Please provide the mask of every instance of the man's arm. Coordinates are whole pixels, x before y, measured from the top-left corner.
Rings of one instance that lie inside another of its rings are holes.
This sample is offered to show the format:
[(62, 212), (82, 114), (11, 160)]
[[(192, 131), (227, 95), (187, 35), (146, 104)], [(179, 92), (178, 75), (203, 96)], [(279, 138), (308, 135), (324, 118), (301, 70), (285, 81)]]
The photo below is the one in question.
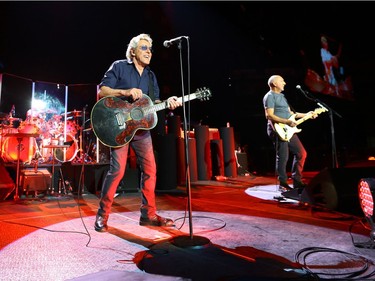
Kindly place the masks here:
[(121, 89), (114, 89), (107, 86), (101, 86), (99, 90), (99, 97), (114, 96), (118, 97), (123, 96), (128, 97), (132, 97), (133, 100), (136, 100), (142, 97), (142, 93), (143, 94), (141, 89), (133, 88), (125, 90)]
[(268, 120), (270, 120), (274, 123), (279, 123), (286, 124), (292, 127), (296, 126), (297, 124), (291, 120), (284, 118), (282, 118), (274, 114), (274, 108), (266, 108), (265, 111), (265, 115)]

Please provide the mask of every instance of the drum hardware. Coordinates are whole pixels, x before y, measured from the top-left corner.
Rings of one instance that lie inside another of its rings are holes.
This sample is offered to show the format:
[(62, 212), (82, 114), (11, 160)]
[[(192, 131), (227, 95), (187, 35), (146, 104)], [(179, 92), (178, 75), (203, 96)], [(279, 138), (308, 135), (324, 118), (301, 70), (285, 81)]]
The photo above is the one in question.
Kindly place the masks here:
[[(44, 147), (47, 148), (51, 148), (52, 150), (52, 154), (55, 155), (56, 149), (66, 149), (70, 147), (70, 145), (66, 145), (62, 144), (64, 145), (48, 145)], [(52, 169), (51, 186), (51, 193), (54, 193), (54, 176), (55, 164), (55, 160), (53, 157), (52, 162)]]
[(58, 149), (53, 152), (54, 158), (60, 162), (69, 162), (73, 160), (77, 155), (78, 151), (78, 147), (77, 140), (70, 134), (66, 134), (66, 139), (64, 139), (64, 135), (60, 134), (57, 138), (58, 140), (58, 144), (68, 145), (66, 147), (62, 149)]
[(22, 121), (22, 119), (20, 118), (9, 117), (7, 120), (11, 121), (9, 122), (18, 121)]
[(68, 194), (72, 194), (73, 190), (73, 189), (70, 182), (69, 181), (64, 179), (63, 173), (61, 168), (59, 169), (60, 177), (58, 185), (58, 190), (59, 194), (63, 194), (67, 195)]
[(22, 142), (24, 138), (34, 138), (39, 136), (38, 134), (34, 134), (18, 133), (12, 133), (4, 135), (7, 137), (14, 137), (16, 138), (18, 142), (17, 149), (17, 159), (16, 178), (16, 182), (14, 199), (16, 201), (20, 200), (19, 199), (19, 194), (18, 194), (20, 179), (20, 159)]
[(37, 168), (37, 163), (42, 162), (44, 162), (45, 161), (38, 145), (36, 138), (34, 138), (34, 145), (36, 148), (36, 150), (32, 159), (31, 164), (34, 162), (36, 162), (36, 166)]
[[(66, 117), (69, 118), (69, 117), (72, 118), (72, 117), (75, 118), (82, 117), (82, 111), (74, 110), (73, 111), (67, 112), (66, 113)], [(63, 113), (60, 115), (65, 116), (65, 113)], [(85, 115), (88, 115), (87, 111), (86, 113), (85, 111)]]

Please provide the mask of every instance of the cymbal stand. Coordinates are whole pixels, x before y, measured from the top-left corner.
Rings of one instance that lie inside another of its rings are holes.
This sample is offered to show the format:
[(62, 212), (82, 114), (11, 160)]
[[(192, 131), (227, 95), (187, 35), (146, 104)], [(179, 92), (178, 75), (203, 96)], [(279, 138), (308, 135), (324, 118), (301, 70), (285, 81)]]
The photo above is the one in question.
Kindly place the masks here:
[[(59, 193), (64, 193), (62, 194), (66, 195), (68, 194), (66, 186), (66, 184), (63, 174), (61, 167), (60, 167), (59, 171), (60, 175), (59, 190)], [(69, 194), (72, 190), (71, 189), (71, 186), (69, 186)]]
[(44, 147), (47, 148), (51, 148), (52, 150), (52, 156), (53, 154), (52, 161), (52, 170), (51, 181), (50, 194), (53, 194), (55, 192), (55, 188), (54, 184), (55, 180), (55, 156), (55, 149), (57, 148), (66, 149), (70, 146), (68, 145), (48, 145)]
[(0, 135), (0, 159), (2, 162), (3, 158), (3, 139), (4, 125), (2, 124), (0, 124), (1, 128)]
[[(34, 145), (36, 149), (36, 150), (33, 156), (33, 160), (37, 162), (38, 163), (41, 158), (42, 163), (43, 161), (44, 163), (44, 158), (40, 151), (40, 149), (37, 142), (36, 138), (34, 138)], [(37, 163), (36, 166), (37, 168)]]
[(16, 176), (16, 183), (14, 199), (16, 201), (20, 200), (19, 199), (19, 193), (18, 195), (19, 189), (20, 171), (20, 161), (21, 149), (23, 137), (17, 137), (18, 144), (17, 145), (17, 159)]

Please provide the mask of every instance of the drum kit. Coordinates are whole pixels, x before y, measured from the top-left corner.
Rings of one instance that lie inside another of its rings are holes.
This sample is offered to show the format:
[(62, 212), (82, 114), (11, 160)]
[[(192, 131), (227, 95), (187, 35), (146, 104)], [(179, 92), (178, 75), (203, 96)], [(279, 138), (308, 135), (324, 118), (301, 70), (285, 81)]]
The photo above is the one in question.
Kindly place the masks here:
[[(76, 110), (58, 115), (50, 111), (35, 113), (29, 109), (25, 121), (19, 118), (15, 118), (10, 114), (0, 113), (0, 137), (1, 159), (5, 162), (13, 163), (18, 161), (18, 160), (26, 164), (36, 160), (41, 164), (46, 163), (52, 163), (56, 160), (60, 162), (81, 161), (78, 154), (80, 150), (79, 143), (79, 134), (82, 130), (79, 120), (82, 115), (82, 111), (76, 111)], [(46, 116), (50, 116), (53, 115), (47, 120)]]

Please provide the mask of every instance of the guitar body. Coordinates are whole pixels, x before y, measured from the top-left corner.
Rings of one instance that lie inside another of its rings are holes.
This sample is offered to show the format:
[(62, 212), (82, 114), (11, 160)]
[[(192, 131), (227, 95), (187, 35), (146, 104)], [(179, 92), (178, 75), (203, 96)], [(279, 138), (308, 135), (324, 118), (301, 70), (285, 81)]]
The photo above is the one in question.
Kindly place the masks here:
[[(295, 133), (298, 133), (302, 131), (302, 130), (297, 128), (297, 126), (293, 127), (288, 126), (287, 124), (279, 123), (275, 123), (274, 126), (277, 133), (280, 139), (284, 141), (289, 141)], [(295, 115), (292, 115), (289, 119), (289, 120), (293, 120), (295, 123)]]
[(141, 99), (131, 103), (116, 97), (105, 97), (100, 99), (94, 106), (91, 112), (91, 122), (94, 133), (99, 140), (105, 145), (111, 147), (120, 147), (125, 145), (131, 141), (138, 129), (139, 130), (149, 130), (155, 127), (157, 123), (157, 116), (156, 112), (145, 112), (145, 109), (153, 105), (152, 101), (147, 95), (143, 95)]
[[(288, 126), (287, 124), (279, 123), (275, 123), (274, 126), (276, 132), (281, 140), (286, 141), (290, 141), (290, 140), (295, 133), (297, 133), (301, 132), (301, 129), (298, 129), (297, 126), (293, 127)], [(314, 111), (307, 114), (302, 118), (301, 118), (296, 121), (296, 114), (294, 114), (287, 120), (291, 120), (298, 125), (307, 120), (312, 118), (314, 114), (320, 114), (320, 113), (328, 111), (328, 109), (321, 107), (323, 108), (318, 108), (314, 110)]]
[[(123, 146), (127, 144), (131, 141), (138, 130), (149, 130), (154, 128), (157, 124), (157, 116), (156, 112), (163, 109), (168, 108), (168, 100), (154, 105), (152, 101), (147, 95), (141, 95), (143, 97), (134, 102), (129, 102), (120, 98), (111, 96), (102, 98), (96, 102), (91, 111), (91, 122), (93, 131), (96, 136), (104, 145), (115, 148)], [(205, 100), (211, 97), (210, 89), (202, 88), (184, 98), (180, 97), (176, 101), (185, 102), (195, 99)]]

